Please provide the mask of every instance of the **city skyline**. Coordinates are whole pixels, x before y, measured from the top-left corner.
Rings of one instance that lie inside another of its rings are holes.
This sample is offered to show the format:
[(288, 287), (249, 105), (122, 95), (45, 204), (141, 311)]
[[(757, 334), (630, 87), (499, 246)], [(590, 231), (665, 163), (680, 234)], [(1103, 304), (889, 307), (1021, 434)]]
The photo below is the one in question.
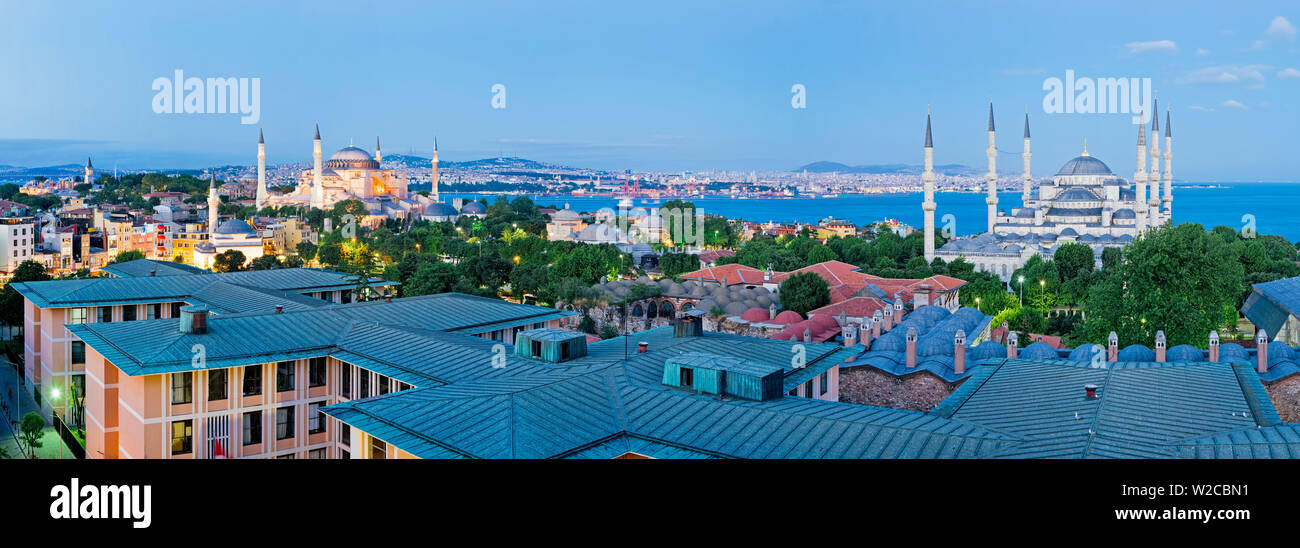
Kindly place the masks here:
[[(52, 7), (18, 4), (11, 20), (26, 22), (3, 33), (0, 58), (20, 84), (0, 89), (0, 100), (20, 107), (0, 122), (0, 164), (33, 167), (83, 162), (90, 155), (101, 168), (170, 169), (254, 163), (258, 128), (265, 130), (269, 164), (309, 161), (312, 124), (319, 122), (328, 151), (354, 142), (369, 149), (377, 133), (388, 152), (428, 157), (437, 134), (444, 162), (505, 155), (592, 169), (787, 171), (818, 160), (860, 164), (918, 163), (926, 107), (933, 113), (936, 163), (980, 166), (984, 155), (983, 129), (990, 94), (997, 110), (1001, 172), (1013, 168), (1020, 151), (1019, 124), (1027, 109), (1035, 132), (1034, 155), (1044, 170), (1078, 155), (1086, 138), (1091, 152), (1121, 173), (1132, 172), (1132, 115), (1044, 113), (1044, 85), (1048, 78), (1150, 78), (1163, 110), (1172, 106), (1180, 151), (1179, 181), (1286, 181), (1300, 164), (1289, 152), (1299, 106), (1288, 100), (1300, 83), (1295, 26), (1300, 16), (1254, 6), (1101, 3), (1092, 9), (1041, 9), (1030, 4), (893, 6), (807, 7), (672, 4), (660, 10), (566, 2), (565, 8), (452, 4), (424, 7), (387, 3), (369, 11), (331, 5), (262, 6), (238, 3), (199, 22), (159, 4), (82, 7), (71, 25)], [(242, 125), (239, 115), (154, 113), (150, 83), (179, 71), (198, 78), (260, 78), (260, 120)], [(806, 109), (792, 108), (794, 85), (803, 86)], [(492, 108), (496, 84), (504, 85), (505, 109)], [(147, 17), (147, 32), (123, 32)]]

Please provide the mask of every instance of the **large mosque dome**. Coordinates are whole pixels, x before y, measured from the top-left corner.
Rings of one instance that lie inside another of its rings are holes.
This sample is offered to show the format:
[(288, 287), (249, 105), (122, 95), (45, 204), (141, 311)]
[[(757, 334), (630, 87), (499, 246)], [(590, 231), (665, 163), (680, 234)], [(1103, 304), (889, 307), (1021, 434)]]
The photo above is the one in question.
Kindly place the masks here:
[(357, 147), (349, 146), (334, 153), (325, 164), (325, 168), (336, 169), (379, 169), (380, 165), (369, 152)]
[(1075, 158), (1066, 163), (1056, 175), (1112, 175), (1112, 172), (1106, 164), (1100, 160), (1091, 156), (1084, 155)]

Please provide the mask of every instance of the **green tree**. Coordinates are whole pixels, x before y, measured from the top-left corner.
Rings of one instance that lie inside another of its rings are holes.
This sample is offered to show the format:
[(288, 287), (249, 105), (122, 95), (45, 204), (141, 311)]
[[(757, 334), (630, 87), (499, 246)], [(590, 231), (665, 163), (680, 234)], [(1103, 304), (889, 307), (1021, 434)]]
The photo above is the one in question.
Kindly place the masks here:
[(220, 272), (233, 272), (242, 270), (247, 257), (241, 251), (235, 250), (229, 250), (216, 255), (213, 260), (213, 270)]
[(667, 253), (660, 257), (659, 266), (665, 276), (674, 278), (683, 274), (695, 271), (699, 268), (700, 263), (698, 255), (682, 253)]
[(318, 258), (321, 263), (332, 267), (338, 265), (342, 260), (342, 246), (336, 243), (322, 245), (318, 250)]
[(138, 250), (128, 250), (119, 252), (110, 263), (122, 263), (135, 260), (146, 259), (144, 253)]
[(823, 278), (811, 272), (806, 272), (791, 276), (781, 283), (778, 293), (783, 309), (792, 310), (806, 316), (807, 312), (821, 307), (830, 303), (829, 286)]
[(811, 248), (807, 255), (807, 261), (809, 265), (829, 261), (839, 260), (839, 257), (831, 247), (824, 245), (817, 245)]
[(44, 264), (29, 259), (24, 261), (15, 269), (13, 277), (0, 290), (0, 302), (4, 308), (0, 313), (0, 321), (11, 326), (19, 326), (23, 325), (24, 299), (11, 285), (17, 283), (51, 280), (53, 278), (47, 273)]
[(451, 264), (439, 261), (429, 261), (419, 265), (407, 283), (402, 286), (402, 296), (410, 296), (429, 295), (450, 292), (454, 288), (459, 277), (456, 268)]
[(514, 268), (509, 275), (512, 294), (517, 298), (521, 299), (527, 294), (536, 296), (540, 294), (542, 288), (547, 284), (549, 279), (546, 267), (540, 264), (532, 263), (523, 263)]
[(295, 250), (302, 260), (309, 262), (316, 258), (318, 246), (308, 241), (301, 241), (296, 245)]
[(284, 264), (274, 255), (267, 254), (256, 258), (249, 262), (248, 267), (249, 270), (267, 270), (284, 268)]
[(42, 439), (46, 422), (44, 418), (38, 413), (34, 411), (26, 414), (23, 418), (21, 423), (20, 432), (21, 440), (26, 444), (34, 459), (35, 453), (35, 449), (42, 447), (43, 443)]

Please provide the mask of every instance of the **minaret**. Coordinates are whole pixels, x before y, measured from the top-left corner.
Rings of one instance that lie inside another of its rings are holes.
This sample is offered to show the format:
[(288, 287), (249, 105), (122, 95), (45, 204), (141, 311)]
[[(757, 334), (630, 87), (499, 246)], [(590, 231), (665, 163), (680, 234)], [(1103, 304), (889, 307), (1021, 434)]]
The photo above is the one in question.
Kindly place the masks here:
[(1172, 140), (1170, 115), (1167, 108), (1166, 117), (1166, 122), (1164, 130), (1165, 143), (1164, 158), (1163, 184), (1164, 189), (1163, 196), (1164, 217), (1172, 223), (1172, 169), (1171, 165), (1172, 159)]
[(1024, 165), (1022, 179), (1022, 205), (1027, 208), (1030, 199), (1032, 178), (1030, 167), (1031, 163), (1030, 130), (1029, 119), (1026, 111), (1024, 129), (1024, 151), (1022, 155)]
[(1139, 232), (1147, 227), (1147, 209), (1146, 204), (1147, 184), (1146, 158), (1145, 129), (1144, 124), (1138, 123), (1138, 136), (1136, 166), (1134, 177), (1136, 194), (1134, 206), (1134, 211), (1136, 215), (1136, 227)]
[(934, 244), (934, 214), (936, 207), (934, 200), (934, 183), (936, 178), (933, 169), (933, 151), (930, 116), (927, 112), (927, 118), (924, 151), (924, 170), (922, 176), (924, 191), (923, 209), (924, 213), (924, 250), (925, 260), (929, 263), (933, 261), (935, 253)]
[(438, 188), (440, 176), (439, 171), (439, 162), (437, 140), (435, 135), (435, 146), (432, 154), (431, 181), (431, 197), (434, 202), (440, 201)]
[(220, 203), (217, 193), (217, 187), (215, 183), (215, 170), (210, 171), (210, 179), (209, 194), (207, 199), (208, 211), (208, 229), (209, 235), (214, 234), (217, 227), (219, 216), (218, 214)]
[(310, 204), (312, 208), (320, 209), (324, 209), (324, 198), (322, 178), (322, 149), (318, 123), (315, 128), (315, 134), (313, 144), (313, 157), (314, 161), (313, 180), (313, 184), (311, 192)]
[(1148, 179), (1150, 186), (1150, 191), (1147, 206), (1149, 212), (1148, 217), (1150, 226), (1157, 226), (1164, 223), (1161, 218), (1159, 192), (1160, 186), (1160, 172), (1159, 163), (1160, 159), (1159, 142), (1158, 105), (1158, 94), (1153, 104), (1152, 114), (1150, 148), (1149, 152), (1151, 157), (1150, 172)]
[(86, 165), (84, 168), (83, 177), (83, 182), (93, 184), (93, 177), (94, 169), (90, 157), (88, 157)]
[(265, 176), (265, 164), (266, 156), (264, 138), (261, 128), (259, 131), (259, 135), (257, 159), (257, 185), (255, 197), (256, 197), (256, 207), (259, 211), (266, 206), (268, 198)]
[(995, 129), (993, 107), (990, 101), (988, 124), (988, 145), (986, 149), (986, 154), (988, 161), (988, 171), (985, 177), (988, 184), (988, 194), (986, 199), (987, 209), (987, 232), (992, 233), (996, 224), (997, 206), (998, 200), (996, 192), (997, 177), (996, 168), (996, 158)]
[(380, 141), (378, 135), (376, 138), (376, 143), (375, 162), (382, 162), (382, 155), (380, 147)]

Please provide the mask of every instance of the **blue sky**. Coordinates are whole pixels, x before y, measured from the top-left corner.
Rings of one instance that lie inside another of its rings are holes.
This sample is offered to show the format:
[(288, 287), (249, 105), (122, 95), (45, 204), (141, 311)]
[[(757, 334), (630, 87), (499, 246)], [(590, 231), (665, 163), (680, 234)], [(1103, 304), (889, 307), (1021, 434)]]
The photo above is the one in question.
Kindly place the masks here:
[[(79, 162), (91, 154), (99, 167), (185, 167), (254, 162), (257, 127), (264, 127), (271, 162), (309, 160), (313, 122), (319, 121), (327, 153), (353, 140), (369, 149), (379, 133), (386, 152), (428, 153), (437, 134), (443, 160), (465, 160), (499, 154), (608, 169), (790, 169), (818, 159), (851, 163), (920, 163), (925, 109), (933, 108), (937, 162), (983, 166), (987, 100), (992, 95), (998, 114), (1001, 170), (1019, 171), (1020, 131), (1026, 107), (1033, 123), (1035, 171), (1045, 175), (1079, 152), (1086, 137), (1090, 151), (1124, 176), (1132, 172), (1135, 131), (1127, 114), (1044, 114), (1043, 81), (1050, 77), (1150, 77), (1164, 107), (1173, 106), (1176, 176), (1193, 180), (1300, 180), (1300, 114), (1300, 5), (1283, 2), (728, 2), (643, 2), (223, 2), (209, 7), (182, 2), (11, 2), (0, 24), (0, 103), (9, 106), (0, 121), (0, 164), (35, 166)], [(187, 76), (261, 78), (259, 125), (243, 125), (234, 114), (154, 114), (152, 82), (180, 68)], [(793, 84), (805, 85), (807, 109), (790, 108)], [(506, 85), (506, 109), (492, 109), (492, 85)]]

